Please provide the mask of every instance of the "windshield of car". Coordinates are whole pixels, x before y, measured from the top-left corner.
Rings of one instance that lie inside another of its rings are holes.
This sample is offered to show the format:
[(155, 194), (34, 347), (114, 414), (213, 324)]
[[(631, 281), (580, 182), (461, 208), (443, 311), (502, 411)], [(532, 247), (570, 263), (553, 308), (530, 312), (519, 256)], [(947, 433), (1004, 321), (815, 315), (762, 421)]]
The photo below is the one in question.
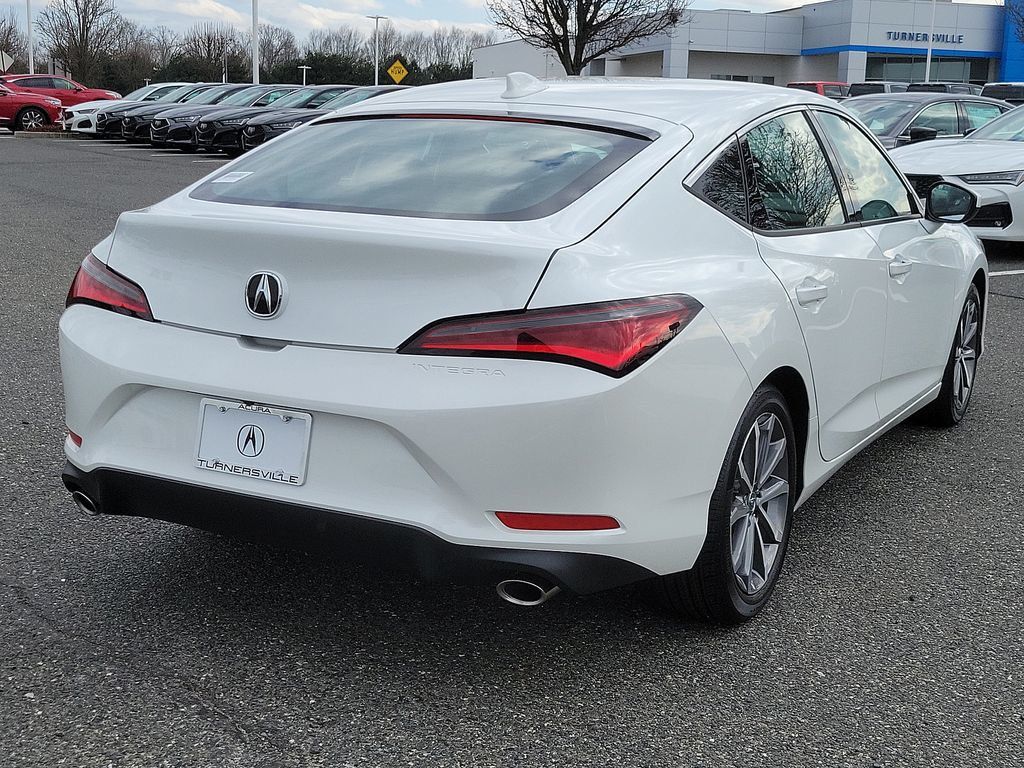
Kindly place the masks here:
[(257, 86), (244, 89), (235, 93), (217, 103), (228, 106), (249, 106), (267, 91), (267, 88)]
[(275, 107), (286, 107), (300, 106), (317, 94), (320, 90), (313, 88), (302, 88), (278, 99), (273, 103)]
[(320, 109), (329, 110), (335, 110), (358, 103), (374, 96), (379, 95), (384, 92), (369, 88), (353, 90), (337, 96), (321, 105)]
[(1024, 109), (1016, 108), (991, 121), (981, 128), (971, 133), (969, 139), (977, 139), (1013, 141), (1024, 141)]
[(898, 100), (878, 99), (873, 98), (860, 100), (852, 99), (847, 101), (842, 104), (861, 120), (877, 136), (889, 135), (898, 126), (909, 113), (920, 106), (918, 103)]
[(226, 101), (226, 97), (235, 93), (235, 86), (220, 86), (206, 89), (190, 96), (184, 100), (184, 103), (206, 105), (219, 103)]
[(146, 87), (139, 88), (129, 93), (122, 98), (126, 101), (137, 100), (141, 100), (155, 89), (157, 86), (144, 86)]
[[(192, 84), (187, 84), (174, 89), (154, 100), (156, 102), (176, 102), (184, 96), (195, 90), (196, 86)], [(204, 91), (197, 91), (196, 94), (201, 93)]]
[(235, 204), (434, 218), (486, 220), (527, 220), (549, 215), (576, 200), (649, 144), (651, 139), (632, 133), (561, 124), (499, 120), (483, 117), (433, 116), (343, 119), (321, 123), (240, 159), (226, 172), (213, 177), (190, 193), (193, 198)]

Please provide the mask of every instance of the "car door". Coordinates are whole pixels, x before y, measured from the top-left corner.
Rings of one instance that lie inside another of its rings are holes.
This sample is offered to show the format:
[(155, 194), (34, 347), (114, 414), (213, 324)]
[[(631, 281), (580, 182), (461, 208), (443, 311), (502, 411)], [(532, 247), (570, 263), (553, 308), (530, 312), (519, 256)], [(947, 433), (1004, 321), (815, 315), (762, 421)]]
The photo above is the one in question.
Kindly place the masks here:
[(0, 126), (9, 126), (14, 120), (16, 100), (11, 91), (7, 90), (5, 86), (0, 86)]
[(785, 287), (800, 325), (811, 363), (821, 454), (825, 460), (836, 459), (875, 431), (879, 418), (874, 396), (881, 374), (886, 307), (885, 262), (873, 238), (861, 226), (849, 222), (831, 163), (805, 111), (793, 110), (771, 118), (745, 132), (740, 141), (747, 163), (751, 218), (761, 257)]
[(82, 89), (74, 83), (64, 78), (54, 77), (52, 79), (54, 90), (50, 93), (55, 98), (59, 99), (63, 105), (68, 106), (79, 104), (92, 98), (84, 95), (84, 89)]
[(899, 137), (899, 144), (910, 142), (910, 133), (913, 128), (921, 127), (934, 129), (937, 137), (956, 137), (961, 135), (958, 110), (955, 101), (951, 100), (931, 104), (920, 111), (910, 122)]
[(963, 122), (963, 133), (967, 134), (982, 127), (1006, 111), (996, 104), (978, 101), (965, 100), (960, 103)]
[(961, 278), (962, 256), (959, 241), (951, 235), (951, 228), (926, 225), (915, 196), (882, 149), (852, 121), (831, 111), (816, 110), (812, 113), (834, 153), (842, 171), (841, 182), (852, 216), (875, 241), (885, 265), (887, 305), (882, 372), (876, 398), (880, 418), (887, 421), (932, 389), (941, 379), (949, 348), (958, 282)]

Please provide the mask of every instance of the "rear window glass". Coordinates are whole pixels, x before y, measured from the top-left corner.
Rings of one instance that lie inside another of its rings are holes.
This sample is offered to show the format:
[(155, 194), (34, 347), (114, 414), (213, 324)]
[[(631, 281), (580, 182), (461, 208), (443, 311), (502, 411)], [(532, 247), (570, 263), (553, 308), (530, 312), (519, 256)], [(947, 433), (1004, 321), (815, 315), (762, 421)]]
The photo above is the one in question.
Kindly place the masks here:
[(1024, 86), (1016, 85), (989, 85), (984, 87), (981, 94), (982, 96), (1009, 101), (1018, 102), (1024, 100)]
[(859, 83), (850, 85), (849, 96), (853, 97), (870, 94), (885, 93), (885, 88), (884, 84), (878, 83)]
[(650, 139), (629, 133), (547, 122), (437, 116), (419, 117), (346, 119), (318, 124), (246, 156), (193, 191), (192, 198), (238, 204), (434, 218), (490, 220), (526, 220), (549, 215), (576, 200), (650, 143)]

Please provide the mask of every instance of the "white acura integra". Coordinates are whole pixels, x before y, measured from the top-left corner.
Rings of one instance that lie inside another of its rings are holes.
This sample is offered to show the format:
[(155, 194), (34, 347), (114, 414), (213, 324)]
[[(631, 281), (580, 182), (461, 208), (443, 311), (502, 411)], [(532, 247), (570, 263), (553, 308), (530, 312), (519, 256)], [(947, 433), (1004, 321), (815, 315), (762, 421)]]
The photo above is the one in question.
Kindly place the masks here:
[(671, 606), (702, 619), (727, 622), (753, 617), (770, 597), (782, 565), (794, 510), (858, 451), (889, 428), (925, 406), (932, 422), (953, 426), (967, 409), (982, 341), (987, 266), (981, 246), (960, 222), (974, 207), (973, 195), (950, 183), (932, 187), (926, 211), (872, 136), (832, 101), (801, 91), (723, 82), (577, 79), (546, 82), (517, 76), (417, 88), (374, 99), (286, 134), (160, 204), (121, 215), (114, 232), (87, 256), (71, 288), (59, 331), (69, 430), (64, 482), (85, 512), (144, 516), (251, 535), (313, 537), (359, 556), (405, 563), (428, 575), (478, 574), (512, 602), (536, 605), (561, 588), (584, 593), (657, 577)]

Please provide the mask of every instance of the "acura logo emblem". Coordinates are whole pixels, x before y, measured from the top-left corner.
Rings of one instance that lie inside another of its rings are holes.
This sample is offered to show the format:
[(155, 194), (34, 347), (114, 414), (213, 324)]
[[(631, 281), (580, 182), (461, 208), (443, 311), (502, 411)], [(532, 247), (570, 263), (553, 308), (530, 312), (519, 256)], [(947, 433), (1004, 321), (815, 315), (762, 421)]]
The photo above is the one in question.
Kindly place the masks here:
[(283, 301), (283, 288), (281, 278), (269, 272), (258, 272), (250, 277), (246, 286), (245, 297), (246, 307), (251, 314), (259, 318), (265, 319), (273, 317), (280, 309)]
[(244, 425), (240, 430), (236, 439), (236, 445), (239, 453), (244, 456), (249, 457), (255, 457), (260, 455), (263, 451), (265, 440), (265, 436), (263, 431), (259, 426), (253, 425)]

